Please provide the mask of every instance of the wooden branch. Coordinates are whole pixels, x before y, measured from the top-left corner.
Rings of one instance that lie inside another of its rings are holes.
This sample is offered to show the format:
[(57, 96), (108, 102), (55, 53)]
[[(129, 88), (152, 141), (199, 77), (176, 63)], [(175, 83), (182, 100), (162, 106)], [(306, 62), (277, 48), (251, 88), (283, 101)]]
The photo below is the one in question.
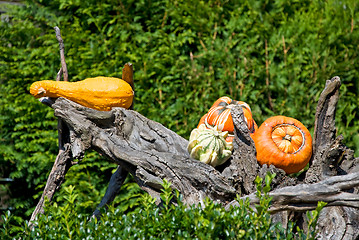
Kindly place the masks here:
[(230, 161), (230, 165), (226, 168), (224, 170), (222, 174), (231, 181), (231, 184), (235, 187), (237, 191), (240, 195), (255, 192), (256, 188), (255, 189), (254, 181), (259, 172), (260, 167), (257, 161), (256, 156), (256, 151), (254, 143), (250, 136), (250, 132), (244, 119), (244, 114), (242, 109), (240, 106), (236, 106), (231, 109), (231, 113), (233, 121), (235, 128), (235, 138), (233, 143), (234, 147), (232, 158)]
[[(327, 202), (329, 206), (343, 206), (359, 208), (359, 195), (347, 192), (346, 191), (358, 186), (359, 186), (359, 172), (341, 176), (335, 176), (314, 184), (302, 184), (280, 188), (270, 192), (268, 194), (272, 199), (272, 204), (269, 210), (269, 212), (273, 214), (282, 211), (301, 211), (314, 210), (316, 207), (319, 201)], [(254, 192), (252, 194), (239, 198), (243, 200), (249, 199), (251, 205), (259, 204), (259, 200)], [(238, 201), (233, 201), (225, 207), (228, 208), (232, 206), (239, 206)]]
[(313, 153), (311, 165), (306, 174), (305, 181), (307, 183), (314, 183), (326, 178), (328, 176), (334, 176), (340, 174), (346, 174), (352, 171), (352, 169), (358, 165), (357, 161), (354, 160), (354, 152), (348, 148), (342, 143), (343, 139), (342, 135), (336, 136), (335, 120), (336, 106), (339, 99), (339, 90), (341, 83), (339, 77), (333, 77), (331, 80), (327, 80), (325, 87), (320, 96), (318, 103), (316, 114), (313, 138)]
[[(66, 174), (68, 170), (73, 164), (72, 162), (73, 156), (71, 153), (71, 146), (67, 143), (69, 142), (70, 134), (69, 130), (62, 120), (58, 118), (58, 135), (59, 151), (56, 159), (52, 169), (50, 173), (45, 187), (42, 195), (36, 207), (31, 216), (29, 225), (31, 228), (35, 226), (33, 223), (37, 215), (43, 213), (44, 201), (46, 197), (51, 201), (55, 193), (59, 188), (63, 182)], [(68, 75), (64, 52), (64, 44), (58, 27), (54, 27), (55, 31), (56, 37), (59, 43), (61, 64), (61, 68), (57, 74), (56, 81), (60, 81), (63, 74), (64, 81), (68, 81)], [(49, 106), (54, 102), (51, 99), (46, 97), (39, 100)]]
[(40, 215), (45, 211), (43, 210), (45, 198), (49, 199), (51, 201), (55, 193), (59, 188), (64, 181), (64, 178), (67, 172), (72, 165), (72, 157), (69, 143), (64, 146), (64, 150), (60, 150), (58, 154), (52, 169), (47, 180), (47, 182), (40, 200), (37, 205), (31, 216), (30, 221), (30, 227), (32, 228), (34, 225), (34, 221), (39, 213)]
[(341, 83), (339, 77), (335, 77), (330, 80), (326, 80), (326, 85), (319, 98), (316, 112), (314, 129), (313, 140), (313, 154), (311, 163), (311, 167), (308, 171), (306, 175), (306, 183), (312, 183), (317, 182), (321, 180), (326, 176), (331, 174), (330, 166), (332, 163), (325, 157), (325, 153), (332, 144), (336, 137), (335, 118), (336, 107), (339, 97), (339, 90)]
[(60, 81), (63, 74), (63, 68), (61, 67), (57, 74), (56, 81)]
[(327, 80), (324, 90), (322, 92), (318, 101), (316, 112), (314, 130), (313, 139), (313, 143), (314, 153), (318, 153), (319, 149), (325, 145), (326, 145), (334, 140), (336, 136), (335, 119), (336, 106), (339, 99), (339, 89), (341, 85), (340, 77), (334, 77), (330, 80)]
[[(336, 136), (335, 120), (336, 106), (339, 99), (339, 90), (341, 83), (339, 77), (335, 77), (326, 81), (325, 87), (320, 96), (316, 112), (315, 123), (313, 138), (313, 153), (312, 160), (309, 168), (305, 175), (304, 183), (315, 183), (326, 179), (330, 176), (343, 175), (353, 172), (358, 172), (358, 168), (359, 164), (358, 159), (354, 159), (353, 151), (348, 148), (342, 143), (343, 136)], [(319, 238), (328, 239), (352, 239), (359, 236), (359, 224), (353, 224), (359, 222), (359, 211), (356, 207), (358, 199), (349, 200), (353, 195), (348, 196), (349, 193), (338, 195), (334, 195), (338, 198), (332, 201), (327, 199), (331, 203), (328, 205), (337, 205), (331, 207), (327, 207), (322, 210), (319, 217), (317, 229)], [(356, 186), (350, 190), (354, 194), (358, 194), (359, 188)], [(344, 185), (349, 184), (344, 181)], [(344, 205), (352, 207), (343, 207)]]
[[(60, 52), (61, 64), (62, 67), (61, 67), (63, 75), (64, 81), (68, 81), (68, 74), (67, 65), (65, 59), (64, 49), (65, 49), (62, 37), (61, 36), (60, 29), (56, 26), (55, 28), (54, 26), (56, 37), (59, 43)], [(57, 78), (57, 80), (60, 80), (61, 76), (60, 71)]]
[[(57, 41), (58, 39), (59, 45), (60, 59), (61, 63), (61, 67), (57, 75), (56, 80), (56, 81), (60, 81), (63, 75), (64, 81), (68, 81), (68, 74), (66, 60), (65, 62), (64, 45), (63, 40), (61, 36), (60, 30), (57, 26), (55, 27), (54, 28)], [(59, 149), (62, 150), (63, 150), (63, 145), (65, 144), (65, 140), (63, 139), (65, 135), (65, 131), (67, 130), (63, 125), (63, 123), (59, 118), (58, 123), (58, 135)]]

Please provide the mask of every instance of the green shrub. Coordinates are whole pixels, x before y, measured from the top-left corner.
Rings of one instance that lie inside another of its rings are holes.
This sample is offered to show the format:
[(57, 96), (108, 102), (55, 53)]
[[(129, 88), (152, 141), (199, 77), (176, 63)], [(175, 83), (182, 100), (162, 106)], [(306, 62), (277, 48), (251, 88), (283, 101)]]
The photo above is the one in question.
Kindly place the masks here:
[[(143, 195), (141, 202), (142, 207), (126, 214), (119, 209), (112, 206), (105, 212), (100, 220), (94, 219), (88, 219), (82, 215), (78, 215), (75, 207), (79, 202), (73, 186), (66, 187), (65, 201), (62, 206), (55, 203), (51, 205), (47, 202), (45, 212), (37, 219), (35, 228), (31, 231), (27, 226), (21, 227), (12, 222), (10, 212), (3, 216), (5, 223), (1, 230), (6, 239), (18, 238), (25, 239), (295, 239), (314, 239), (315, 235), (314, 229), (319, 212), (324, 204), (320, 204), (317, 210), (308, 213), (309, 225), (309, 231), (306, 236), (301, 229), (294, 229), (294, 225), (291, 221), (285, 229), (278, 223), (273, 223), (267, 211), (270, 205), (270, 198), (268, 197), (269, 185), (273, 176), (267, 175), (265, 188), (261, 189), (262, 179), (257, 178), (257, 195), (261, 202), (252, 209), (249, 205), (249, 201), (240, 200), (240, 206), (230, 208), (227, 212), (220, 204), (207, 200), (202, 207), (187, 207), (182, 204), (181, 197), (177, 192), (173, 193), (169, 183), (164, 180), (161, 198), (163, 204), (160, 209), (154, 204), (155, 200), (148, 195)], [(171, 203), (175, 198), (177, 205)]]

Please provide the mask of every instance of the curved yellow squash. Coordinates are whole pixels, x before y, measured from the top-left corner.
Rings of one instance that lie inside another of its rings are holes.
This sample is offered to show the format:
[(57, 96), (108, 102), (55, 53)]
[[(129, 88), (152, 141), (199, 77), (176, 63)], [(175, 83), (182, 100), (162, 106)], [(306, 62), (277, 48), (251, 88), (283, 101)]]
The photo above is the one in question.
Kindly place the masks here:
[(56, 81), (48, 80), (38, 81), (32, 84), (30, 88), (30, 92), (35, 98), (48, 97), (54, 98), (63, 97), (89, 108), (91, 108), (102, 111), (109, 111), (114, 107), (118, 107), (129, 108), (133, 102), (134, 92), (130, 85), (122, 79), (110, 77), (96, 77), (94, 78), (88, 78), (84, 80), (75, 82)]

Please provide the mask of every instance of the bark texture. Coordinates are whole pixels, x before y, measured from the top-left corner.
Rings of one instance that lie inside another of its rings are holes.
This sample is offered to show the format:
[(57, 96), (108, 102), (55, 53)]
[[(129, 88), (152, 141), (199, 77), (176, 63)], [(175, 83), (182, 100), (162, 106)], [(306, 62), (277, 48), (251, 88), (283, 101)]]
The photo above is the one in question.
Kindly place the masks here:
[[(317, 107), (314, 131), (313, 137), (314, 141), (313, 146), (314, 148), (311, 166), (306, 173), (305, 179), (304, 183), (316, 183), (326, 179), (331, 176), (342, 175), (344, 178), (347, 173), (358, 173), (358, 158), (354, 159), (354, 152), (342, 143), (343, 139), (342, 135), (337, 136), (335, 121), (336, 106), (339, 99), (339, 90), (341, 83), (339, 77), (335, 77), (327, 81), (325, 87), (320, 96)], [(339, 206), (328, 207), (323, 209), (318, 220), (319, 239), (354, 239), (359, 237), (359, 212), (357, 207), (345, 207)], [(358, 197), (358, 185), (351, 186), (350, 182), (343, 182), (342, 185), (347, 185), (353, 187), (347, 189), (345, 193), (347, 195), (352, 194)], [(358, 200), (353, 199), (353, 204), (357, 204)]]
[[(68, 130), (68, 136), (65, 143), (67, 154), (63, 161), (69, 166), (72, 158), (80, 160), (88, 149), (94, 149), (119, 166), (110, 181), (109, 187), (99, 207), (112, 202), (128, 173), (132, 175), (141, 188), (158, 200), (163, 179), (167, 179), (183, 196), (183, 203), (201, 205), (206, 197), (219, 202), (228, 208), (239, 204), (234, 200), (237, 194), (250, 200), (251, 204), (258, 203), (254, 181), (257, 176), (264, 177), (268, 171), (277, 174), (272, 183), (272, 190), (269, 194), (273, 199), (270, 211), (275, 219), (285, 224), (294, 214), (304, 222), (305, 216), (304, 211), (315, 209), (319, 200), (329, 203), (321, 212), (318, 227), (318, 239), (351, 239), (359, 237), (359, 199), (358, 190), (359, 182), (358, 159), (354, 158), (353, 151), (342, 144), (343, 136), (336, 136), (335, 121), (335, 109), (339, 97), (340, 79), (335, 77), (327, 82), (319, 100), (315, 118), (314, 149), (309, 169), (298, 177), (294, 178), (286, 175), (284, 171), (271, 166), (261, 166), (257, 163), (255, 146), (245, 122), (242, 109), (238, 106), (231, 110), (235, 128), (234, 151), (232, 157), (223, 165), (215, 168), (190, 158), (187, 149), (188, 141), (160, 124), (151, 120), (132, 110), (116, 108), (109, 112), (102, 112), (87, 108), (63, 98), (52, 100), (46, 99), (46, 104), (53, 108), (55, 115), (65, 123)], [(48, 184), (54, 184), (56, 177), (49, 177)], [(61, 164), (55, 162), (54, 169), (60, 168)], [(66, 171), (61, 171), (60, 179), (64, 178)], [(52, 189), (45, 188), (44, 195)], [(99, 212), (95, 210), (94, 216), (98, 216)]]

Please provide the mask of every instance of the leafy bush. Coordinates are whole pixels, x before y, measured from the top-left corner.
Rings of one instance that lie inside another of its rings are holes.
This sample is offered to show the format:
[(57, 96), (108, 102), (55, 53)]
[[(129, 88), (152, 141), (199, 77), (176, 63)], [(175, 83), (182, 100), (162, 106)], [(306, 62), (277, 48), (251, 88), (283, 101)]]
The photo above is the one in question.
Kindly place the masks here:
[[(28, 93), (29, 85), (37, 80), (54, 79), (60, 67), (58, 44), (52, 27), (59, 26), (65, 45), (65, 51), (70, 80), (75, 81), (100, 75), (121, 77), (122, 67), (127, 62), (134, 63), (136, 92), (134, 109), (150, 119), (157, 121), (186, 138), (202, 116), (219, 96), (228, 95), (235, 99), (246, 101), (252, 108), (254, 117), (259, 124), (272, 115), (286, 115), (300, 120), (312, 131), (317, 100), (326, 80), (337, 74), (342, 78), (341, 97), (337, 113), (338, 133), (343, 134), (347, 144), (359, 153), (359, 134), (358, 100), (359, 90), (358, 56), (359, 37), (358, 2), (353, 0), (303, 1), (264, 0), (218, 1), (180, 1), (158, 0), (118, 1), (30, 0), (23, 6), (8, 7), (9, 20), (0, 21), (0, 176), (16, 179), (11, 191), (12, 200), (11, 205), (16, 208), (15, 215), (26, 217), (30, 215), (40, 194), (57, 153), (56, 121), (52, 110), (42, 105)], [(67, 176), (64, 186), (75, 185), (82, 211), (92, 211), (104, 192), (104, 188), (115, 166), (91, 151), (80, 165), (71, 169)], [(133, 200), (132, 206), (126, 206), (127, 202), (116, 203), (127, 209), (136, 206), (136, 200), (123, 191), (123, 195)], [(141, 191), (133, 184), (126, 188), (137, 194)], [(57, 196), (61, 198), (62, 191)]]
[[(144, 195), (141, 201), (142, 207), (125, 215), (120, 209), (116, 209), (112, 206), (105, 212), (100, 220), (87, 218), (77, 214), (75, 206), (79, 202), (73, 186), (66, 187), (65, 201), (63, 206), (46, 204), (45, 213), (38, 218), (35, 228), (31, 230), (27, 225), (21, 227), (14, 224), (9, 213), (3, 217), (5, 223), (1, 230), (6, 239), (18, 238), (27, 239), (295, 239), (314, 239), (315, 235), (314, 228), (320, 210), (324, 205), (320, 204), (316, 210), (308, 213), (309, 227), (307, 236), (301, 229), (294, 229), (294, 225), (291, 221), (284, 229), (280, 224), (273, 223), (267, 211), (270, 205), (270, 199), (268, 195), (270, 181), (273, 176), (267, 175), (265, 188), (260, 189), (262, 179), (257, 178), (257, 195), (261, 202), (252, 209), (249, 205), (249, 201), (240, 200), (240, 207), (233, 207), (227, 211), (219, 204), (207, 200), (202, 207), (187, 207), (182, 204), (181, 197), (177, 192), (173, 193), (169, 183), (164, 180), (161, 198), (163, 205), (160, 209), (154, 204), (155, 200), (148, 195)], [(177, 199), (177, 206), (171, 203), (174, 197)]]

